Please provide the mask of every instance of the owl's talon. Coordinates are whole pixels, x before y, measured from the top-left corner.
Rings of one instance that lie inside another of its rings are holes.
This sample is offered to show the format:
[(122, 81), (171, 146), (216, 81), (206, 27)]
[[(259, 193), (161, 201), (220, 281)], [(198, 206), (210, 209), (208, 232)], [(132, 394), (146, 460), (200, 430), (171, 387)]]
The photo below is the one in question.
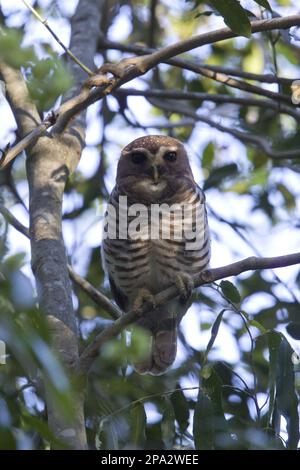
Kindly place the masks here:
[(150, 307), (154, 309), (156, 308), (156, 304), (154, 296), (148, 289), (144, 288), (140, 288), (137, 295), (134, 300), (132, 304), (132, 311), (137, 315), (141, 315), (143, 312), (143, 307), (145, 303)]
[(192, 293), (194, 288), (194, 282), (192, 277), (188, 274), (184, 272), (179, 272), (175, 277), (174, 282), (179, 292), (179, 296), (180, 300), (184, 301), (188, 300)]

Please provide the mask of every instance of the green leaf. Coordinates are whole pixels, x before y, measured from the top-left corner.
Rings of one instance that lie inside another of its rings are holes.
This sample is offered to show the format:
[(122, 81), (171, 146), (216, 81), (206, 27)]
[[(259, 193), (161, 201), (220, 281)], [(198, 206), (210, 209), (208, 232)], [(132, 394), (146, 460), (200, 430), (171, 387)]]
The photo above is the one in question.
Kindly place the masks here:
[(224, 280), (222, 281), (221, 281), (220, 285), (222, 292), (227, 299), (234, 303), (239, 303), (241, 302), (241, 298), (238, 290), (235, 285), (230, 282), (231, 281)]
[(251, 26), (246, 12), (237, 0), (210, 0), (211, 5), (218, 11), (223, 18), (226, 25), (235, 33), (242, 36), (249, 37), (251, 36)]
[(30, 62), (36, 60), (36, 58), (33, 47), (22, 47), (21, 43), (23, 38), (21, 32), (15, 29), (10, 29), (0, 28), (0, 60), (6, 63), (12, 67), (18, 69), (22, 66), (26, 66)]
[(294, 209), (296, 206), (296, 202), (294, 194), (284, 185), (281, 183), (277, 183), (277, 189), (281, 194), (285, 202), (287, 209)]
[(203, 189), (206, 190), (212, 187), (216, 187), (220, 186), (220, 184), (224, 179), (235, 176), (238, 174), (238, 168), (236, 164), (235, 163), (231, 163), (223, 166), (212, 169), (209, 176), (206, 180), (204, 184)]
[(214, 440), (214, 448), (217, 449), (221, 448), (225, 449), (233, 446), (233, 442), (231, 437), (229, 433), (229, 429), (227, 420), (225, 419), (222, 400), (222, 391), (223, 383), (220, 376), (217, 372), (212, 366), (210, 375), (202, 380), (202, 384), (204, 392), (206, 392), (209, 397), (211, 401), (214, 412), (213, 426)]
[(130, 441), (134, 446), (138, 448), (142, 448), (145, 442), (145, 436), (146, 420), (147, 422), (144, 406), (142, 402), (139, 402), (133, 405), (130, 411), (131, 431), (131, 437)]
[(266, 328), (264, 328), (264, 326), (262, 324), (255, 320), (250, 320), (249, 319), (248, 324), (255, 327), (263, 334), (267, 332)]
[(46, 422), (43, 421), (39, 418), (28, 413), (27, 413), (22, 416), (22, 420), (24, 423), (26, 428), (31, 432), (33, 430), (46, 440), (50, 442), (53, 447), (54, 445), (56, 449), (68, 449), (68, 447), (63, 441), (58, 439), (50, 430)]
[(202, 16), (210, 16), (215, 13), (212, 11), (205, 11), (203, 12), (198, 12), (194, 17), (195, 19)]
[(289, 335), (293, 338), (297, 340), (300, 340), (300, 323), (295, 322), (291, 322), (287, 325), (286, 329)]
[(193, 424), (193, 434), (195, 446), (195, 450), (209, 450), (213, 449), (213, 439), (214, 435), (213, 428), (213, 421), (214, 413), (212, 404), (211, 400), (208, 396), (200, 387), (198, 395), (197, 403), (195, 408)]
[(49, 109), (55, 102), (59, 96), (69, 90), (73, 83), (73, 80), (68, 69), (64, 65), (58, 55), (52, 54), (52, 56), (41, 60), (36, 60), (32, 63), (31, 68), (28, 74), (28, 83), (27, 83), (30, 94), (33, 100), (38, 103), (39, 107), (42, 109)]
[(299, 438), (299, 426), (298, 401), (295, 389), (295, 384), (294, 367), (292, 359), (293, 350), (285, 337), (281, 334), (273, 331), (267, 333), (269, 348), (270, 363), (269, 378), (270, 394), (268, 418), (269, 425), (276, 433), (280, 425), (280, 416), (284, 417), (287, 423), (288, 440), (287, 445), (288, 449), (297, 449)]
[(203, 152), (202, 163), (202, 168), (206, 169), (210, 169), (212, 165), (213, 159), (214, 161), (215, 152), (215, 148), (213, 143), (211, 142), (209, 142), (205, 148)]
[(219, 329), (222, 319), (224, 312), (225, 314), (226, 309), (223, 309), (218, 315), (212, 327), (211, 332), (211, 337), (208, 343), (206, 350), (204, 354), (203, 362), (203, 366), (205, 364), (209, 353), (211, 349), (212, 348), (218, 333)]
[(253, 186), (266, 186), (269, 176), (269, 170), (263, 167), (253, 171), (251, 175), (248, 175), (242, 179), (241, 179), (228, 188), (226, 188), (226, 191), (231, 191), (235, 192), (239, 194), (247, 194), (251, 190)]
[(171, 400), (167, 397), (165, 397), (164, 402), (164, 408), (163, 415), (161, 423), (161, 431), (162, 439), (165, 445), (166, 449), (170, 449), (174, 447), (173, 446), (175, 435), (175, 415), (173, 406)]
[(272, 9), (268, 1), (269, 0), (254, 0), (255, 2), (261, 6), (262, 6), (267, 9), (268, 9), (271, 13)]
[(228, 423), (225, 418), (222, 401), (222, 394), (223, 382), (214, 367), (207, 368), (210, 374), (202, 374), (201, 385), (199, 389), (198, 397), (194, 415), (193, 432), (196, 450), (209, 449), (231, 448), (235, 445), (229, 433)]
[(176, 418), (179, 428), (180, 432), (183, 433), (187, 428), (189, 424), (189, 405), (187, 400), (179, 384), (177, 386), (178, 390), (175, 391), (170, 397), (174, 410), (175, 416), (175, 420)]
[(283, 415), (286, 420), (287, 424), (288, 441), (287, 444), (288, 449), (297, 449), (299, 438), (299, 424), (298, 405), (298, 401), (295, 389), (295, 383), (294, 368), (292, 358), (293, 351), (290, 345), (283, 335), (279, 348), (279, 357), (277, 379), (277, 395), (276, 400), (279, 413)]
[(276, 382), (277, 366), (278, 350), (281, 339), (280, 335), (276, 331), (272, 331), (267, 333), (268, 344), (269, 350), (269, 398), (268, 421), (268, 426), (274, 429), (275, 400), (276, 396)]

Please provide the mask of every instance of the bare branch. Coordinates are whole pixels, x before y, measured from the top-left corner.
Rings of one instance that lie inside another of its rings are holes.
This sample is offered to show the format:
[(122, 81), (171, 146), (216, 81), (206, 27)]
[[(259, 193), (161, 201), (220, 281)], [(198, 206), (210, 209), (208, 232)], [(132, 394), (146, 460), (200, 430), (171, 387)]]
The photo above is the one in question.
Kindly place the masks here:
[(70, 58), (76, 63), (89, 75), (93, 75), (93, 72), (87, 67), (74, 55), (70, 49), (65, 46), (56, 34), (49, 25), (47, 19), (41, 17), (41, 16), (33, 6), (29, 4), (30, 3), (26, 0), (22, 0), (23, 2), (26, 6), (33, 14), (45, 27), (49, 32), (55, 40), (63, 49)]
[[(89, 106), (131, 80), (146, 73), (149, 69), (154, 67), (160, 63), (168, 60), (172, 57), (197, 47), (207, 44), (211, 44), (229, 38), (238, 37), (228, 28), (223, 28), (218, 30), (196, 36), (190, 39), (181, 41), (172, 45), (168, 46), (143, 57), (136, 57), (136, 65), (126, 65), (126, 60), (122, 65), (122, 60), (119, 65), (124, 72), (122, 76), (112, 79), (108, 79), (106, 75), (100, 75), (99, 86), (91, 92), (88, 87), (84, 86), (79, 94), (75, 97), (75, 89), (71, 92), (74, 97), (62, 105), (57, 111), (58, 119), (52, 130), (53, 134), (62, 133), (72, 119), (77, 116)], [(266, 96), (279, 101), (290, 102), (289, 97), (242, 82), (230, 78), (226, 76), (219, 76), (215, 73), (204, 69), (200, 71), (199, 67), (190, 64), (189, 67), (194, 70), (225, 83), (247, 91)], [(283, 29), (295, 26), (300, 25), (300, 14), (283, 18), (276, 18), (269, 20), (261, 20), (252, 22), (252, 33), (267, 31), (274, 29)], [(182, 61), (187, 69), (187, 61)], [(81, 46), (82, 53), (82, 46), (86, 46), (85, 42)], [(82, 117), (79, 122), (82, 124)]]
[(94, 287), (85, 279), (76, 273), (70, 265), (68, 265), (68, 269), (70, 277), (93, 301), (110, 314), (113, 319), (119, 318), (123, 313), (118, 307), (114, 304), (101, 292)]
[(122, 88), (113, 93), (117, 96), (139, 96), (183, 100), (196, 100), (201, 102), (206, 101), (210, 101), (216, 103), (227, 103), (238, 104), (244, 106), (252, 106), (261, 107), (265, 109), (272, 109), (280, 113), (290, 115), (298, 121), (300, 118), (300, 112), (293, 108), (285, 105), (279, 104), (271, 100), (258, 99), (241, 97), (237, 97), (229, 95), (203, 93), (183, 91), (173, 90), (163, 90), (155, 89), (141, 90), (130, 88)]
[[(195, 288), (205, 284), (229, 277), (238, 275), (244, 272), (255, 270), (270, 269), (279, 268), (293, 265), (300, 264), (300, 252), (278, 257), (259, 258), (253, 256), (231, 264), (217, 268), (209, 269), (194, 275), (193, 279)], [(83, 375), (89, 372), (94, 360), (99, 355), (99, 350), (105, 342), (116, 336), (127, 326), (136, 320), (136, 314), (133, 312), (129, 312), (99, 333), (91, 344), (86, 347), (80, 357), (80, 370)], [(178, 291), (175, 286), (171, 286), (155, 296), (155, 303), (157, 307), (161, 306), (178, 295)], [(150, 307), (145, 305), (142, 314), (146, 314)]]
[(260, 148), (266, 155), (275, 160), (296, 159), (300, 158), (299, 150), (277, 151), (273, 150), (269, 142), (264, 138), (260, 136), (244, 132), (234, 128), (221, 124), (186, 107), (176, 105), (171, 102), (162, 101), (162, 100), (151, 99), (150, 102), (155, 106), (173, 113), (180, 114), (193, 118), (195, 122), (199, 121), (204, 123), (223, 132), (230, 134), (242, 142)]
[[(237, 77), (244, 78), (248, 80), (257, 81), (263, 83), (278, 83), (286, 85), (291, 85), (296, 78), (289, 78), (281, 77), (271, 74), (257, 74), (248, 72), (230, 67), (202, 64), (203, 63), (197, 64), (190, 60), (186, 60), (175, 58), (161, 62), (163, 63), (190, 70), (189, 66), (193, 67), (193, 71), (195, 71), (195, 67), (208, 70), (229, 76), (231, 75)], [(104, 38), (102, 37), (98, 48), (108, 50), (109, 49), (132, 53), (138, 55), (152, 54), (155, 50), (155, 49), (138, 45), (132, 45), (124, 44)]]
[(14, 227), (15, 229), (24, 235), (28, 238), (30, 238), (29, 231), (29, 229), (22, 224), (4, 205), (0, 204), (0, 212), (8, 223)]
[(16, 144), (11, 148), (6, 151), (2, 151), (2, 156), (0, 160), (0, 169), (2, 170), (12, 161), (23, 151), (27, 149), (30, 145), (34, 145), (38, 138), (44, 135), (47, 129), (54, 124), (56, 118), (54, 114), (50, 113), (43, 121), (28, 134)]
[[(118, 68), (121, 76), (115, 78), (112, 83), (104, 84), (100, 82), (103, 86), (91, 91), (88, 95), (84, 89), (76, 98), (73, 102), (65, 103), (59, 111), (58, 123), (54, 127), (56, 132), (63, 132), (69, 121), (88, 106), (97, 101), (129, 81), (146, 73), (147, 71), (170, 58), (198, 47), (208, 44), (211, 44), (238, 36), (228, 28), (221, 29), (198, 35), (194, 37), (165, 47), (151, 54), (145, 56), (137, 57), (126, 62), (126, 60), (121, 61), (117, 66), (113, 66), (114, 69)], [(252, 33), (256, 33), (276, 29), (286, 29), (291, 27), (300, 25), (300, 14), (283, 18), (277, 18), (255, 21), (251, 23)]]

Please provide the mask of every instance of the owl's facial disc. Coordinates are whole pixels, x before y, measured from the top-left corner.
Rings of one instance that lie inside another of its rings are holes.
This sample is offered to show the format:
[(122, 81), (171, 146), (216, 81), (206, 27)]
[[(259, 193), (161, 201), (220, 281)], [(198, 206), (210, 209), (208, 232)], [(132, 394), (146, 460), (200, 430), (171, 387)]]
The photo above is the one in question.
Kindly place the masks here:
[(193, 176), (190, 168), (187, 154), (182, 143), (173, 138), (164, 136), (144, 136), (127, 145), (123, 150), (118, 164), (117, 179), (118, 184), (124, 192), (133, 195), (138, 200), (156, 201), (161, 198), (170, 197), (178, 192), (181, 187), (194, 183)]
[(142, 178), (144, 176), (148, 180), (150, 176), (152, 181), (148, 181), (148, 184), (158, 185), (160, 181), (165, 179), (166, 173), (170, 173), (170, 166), (174, 165), (177, 159), (177, 146), (162, 146), (154, 152), (142, 147), (133, 149), (127, 156), (134, 171)]

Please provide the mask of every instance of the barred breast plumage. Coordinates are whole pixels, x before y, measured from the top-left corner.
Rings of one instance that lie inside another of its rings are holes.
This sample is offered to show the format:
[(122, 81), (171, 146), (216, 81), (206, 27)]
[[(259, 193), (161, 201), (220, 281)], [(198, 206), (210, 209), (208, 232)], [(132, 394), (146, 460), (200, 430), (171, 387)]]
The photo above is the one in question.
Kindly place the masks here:
[(175, 139), (163, 136), (146, 136), (134, 141), (123, 150), (118, 166), (117, 183), (110, 197), (102, 249), (103, 260), (108, 274), (113, 294), (120, 307), (126, 311), (133, 309), (138, 312), (144, 301), (152, 302), (152, 296), (175, 283), (181, 295), (159, 308), (155, 308), (137, 320), (136, 324), (152, 332), (152, 343), (150, 355), (140, 363), (135, 363), (135, 369), (141, 373), (161, 374), (172, 364), (176, 356), (177, 328), (189, 305), (189, 295), (192, 288), (192, 275), (202, 270), (208, 265), (210, 256), (210, 244), (204, 194), (194, 181), (185, 150), (182, 144)]

